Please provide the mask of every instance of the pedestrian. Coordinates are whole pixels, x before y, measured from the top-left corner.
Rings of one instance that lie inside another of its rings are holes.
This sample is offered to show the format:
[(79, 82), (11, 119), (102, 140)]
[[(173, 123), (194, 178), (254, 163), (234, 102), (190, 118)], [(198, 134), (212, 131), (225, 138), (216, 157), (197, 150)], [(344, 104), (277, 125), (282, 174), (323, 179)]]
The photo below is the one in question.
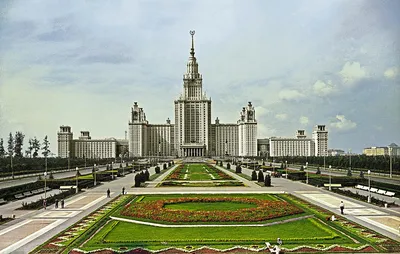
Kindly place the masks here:
[(341, 214), (344, 215), (344, 205), (343, 201), (341, 201), (340, 206)]
[(125, 193), (125, 188), (123, 186), (122, 191), (122, 195), (126, 194)]
[(43, 200), (43, 206), (45, 210), (47, 206), (47, 204), (46, 199)]
[(61, 208), (64, 208), (64, 199), (62, 199), (61, 202)]
[(55, 201), (55, 207), (57, 210), (58, 206), (58, 202), (59, 202), (57, 198)]
[(110, 195), (110, 189), (108, 189), (107, 192), (107, 196), (109, 199)]

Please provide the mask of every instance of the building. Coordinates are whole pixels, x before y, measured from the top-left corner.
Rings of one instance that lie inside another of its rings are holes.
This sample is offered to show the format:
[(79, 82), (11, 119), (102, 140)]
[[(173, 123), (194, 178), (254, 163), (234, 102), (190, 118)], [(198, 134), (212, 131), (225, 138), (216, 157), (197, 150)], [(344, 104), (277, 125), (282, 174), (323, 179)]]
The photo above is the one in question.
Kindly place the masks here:
[(197, 60), (195, 56), (194, 43), (194, 31), (191, 31), (191, 47), (189, 59), (186, 66), (186, 72), (183, 76), (183, 89), (181, 93), (174, 102), (174, 124), (168, 118), (165, 124), (150, 124), (146, 119), (146, 115), (143, 109), (139, 107), (137, 102), (134, 102), (131, 112), (128, 135), (129, 153), (131, 157), (139, 157), (156, 155), (186, 157), (219, 156), (229, 155), (234, 156), (257, 156), (257, 124), (254, 106), (249, 101), (247, 107), (243, 107), (239, 114), (239, 119), (236, 123), (228, 124), (221, 124), (217, 116), (214, 125), (211, 121), (212, 101), (203, 91), (202, 76), (199, 72)]
[(372, 147), (364, 148), (363, 150), (363, 154), (369, 156), (400, 156), (400, 147), (396, 146), (398, 145), (394, 143), (391, 143), (391, 144), (385, 147), (386, 146), (378, 147)]
[(324, 125), (316, 125), (312, 134), (312, 139), (306, 137), (305, 130), (297, 130), (296, 136), (292, 138), (278, 137), (271, 137), (269, 140), (269, 156), (273, 157), (292, 156), (322, 156), (327, 155), (328, 139), (328, 131), (326, 130)]
[(257, 139), (257, 148), (258, 156), (263, 157), (268, 157), (269, 155), (270, 147), (269, 143), (269, 139), (267, 138), (263, 138), (265, 139)]
[(345, 151), (340, 149), (328, 149), (328, 156), (341, 156), (345, 155)]
[(112, 158), (116, 158), (121, 156), (125, 157), (128, 156), (127, 152), (128, 144), (128, 140), (118, 140), (114, 138), (100, 139), (92, 139), (90, 135), (89, 131), (81, 131), (81, 136), (77, 139), (73, 139), (73, 134), (70, 126), (60, 126), (60, 130), (58, 133), (58, 157), (65, 158), (71, 157), (72, 158), (90, 158), (95, 159)]

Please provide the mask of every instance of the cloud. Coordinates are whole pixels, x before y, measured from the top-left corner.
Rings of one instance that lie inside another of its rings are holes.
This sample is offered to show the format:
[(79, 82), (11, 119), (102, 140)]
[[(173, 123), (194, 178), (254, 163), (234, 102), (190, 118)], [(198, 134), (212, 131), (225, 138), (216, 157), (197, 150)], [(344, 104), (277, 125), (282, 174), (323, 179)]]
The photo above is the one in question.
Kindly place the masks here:
[(287, 101), (294, 100), (296, 100), (295, 101), (305, 97), (306, 96), (297, 90), (293, 90), (285, 89), (279, 92), (279, 98), (283, 100), (289, 100)]
[(299, 119), (300, 124), (303, 125), (308, 125), (309, 121), (308, 117), (303, 116), (302, 115)]
[(388, 68), (384, 73), (385, 78), (390, 79), (395, 79), (400, 73), (400, 68), (398, 67), (390, 67), (392, 68)]
[(287, 114), (283, 113), (279, 113), (281, 114), (277, 114), (276, 113), (275, 118), (279, 120), (283, 120), (287, 119)]
[(330, 124), (331, 127), (340, 131), (346, 131), (354, 129), (358, 126), (357, 125), (356, 123), (351, 121), (352, 120), (345, 119), (347, 118), (343, 115), (336, 115), (336, 120), (338, 121), (332, 122)]
[(313, 87), (314, 93), (320, 96), (326, 96), (336, 91), (333, 85), (331, 80), (328, 80), (326, 83), (320, 80), (318, 80), (314, 83)]
[(343, 67), (339, 74), (342, 78), (342, 82), (350, 84), (353, 83), (358, 80), (367, 76), (367, 73), (364, 67), (361, 67), (360, 63), (358, 62), (346, 62)]

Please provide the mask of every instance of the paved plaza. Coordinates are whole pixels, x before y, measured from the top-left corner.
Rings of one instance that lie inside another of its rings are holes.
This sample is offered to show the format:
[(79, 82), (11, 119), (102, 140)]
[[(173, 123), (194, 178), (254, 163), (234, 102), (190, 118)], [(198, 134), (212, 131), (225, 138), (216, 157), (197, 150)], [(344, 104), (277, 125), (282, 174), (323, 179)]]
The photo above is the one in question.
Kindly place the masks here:
[[(339, 205), (342, 200), (345, 205), (344, 216), (348, 219), (374, 230), (393, 239), (400, 240), (399, 232), (400, 222), (400, 211), (396, 209), (379, 207), (330, 192), (324, 189), (282, 178), (272, 178), (272, 187), (262, 187), (254, 182), (245, 179), (233, 173), (218, 166), (221, 170), (244, 183), (245, 187), (213, 187), (209, 188), (199, 187), (156, 187), (172, 170), (166, 171), (154, 181), (149, 183), (145, 188), (133, 188), (135, 174), (129, 174), (114, 181), (105, 183), (94, 188), (86, 190), (66, 200), (64, 209), (51, 207), (46, 210), (42, 209), (37, 211), (25, 211), (19, 214), (15, 220), (0, 226), (0, 253), (26, 253), (89, 214), (111, 200), (105, 196), (107, 189), (111, 189), (111, 198), (118, 196), (124, 187), (128, 194), (156, 194), (179, 193), (290, 193), (328, 210), (335, 214), (340, 215)], [(17, 201), (0, 206), (0, 215), (5, 211), (9, 213), (20, 205), (21, 201)], [(250, 176), (253, 170), (243, 169), (243, 173)], [(151, 175), (155, 172), (154, 167), (149, 170)]]

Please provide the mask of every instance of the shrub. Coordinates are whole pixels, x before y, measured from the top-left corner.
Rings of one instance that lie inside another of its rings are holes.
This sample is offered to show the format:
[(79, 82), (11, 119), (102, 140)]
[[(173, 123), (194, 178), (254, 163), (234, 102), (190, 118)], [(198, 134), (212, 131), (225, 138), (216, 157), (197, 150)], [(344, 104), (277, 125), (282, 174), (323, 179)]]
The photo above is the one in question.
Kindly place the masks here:
[(303, 164), (300, 168), (300, 171), (304, 171), (304, 167)]
[(156, 174), (160, 174), (161, 171), (159, 166), (156, 166), (155, 168), (155, 172)]
[(81, 175), (81, 174), (79, 170), (78, 169), (76, 173), (76, 177), (82, 176)]
[(149, 178), (150, 174), (148, 170), (146, 168), (145, 174), (144, 172), (145, 177), (145, 181), (149, 181)]
[(142, 172), (141, 172), (135, 175), (135, 187), (141, 187), (141, 183), (144, 183), (146, 178), (145, 174)]
[(272, 163), (271, 162), (269, 166), (272, 167)]
[(50, 171), (49, 178), (50, 179), (54, 179), (53, 173), (51, 172)]
[(262, 165), (263, 166), (265, 166), (265, 162), (263, 160)]
[(268, 173), (265, 177), (264, 183), (266, 187), (270, 187), (271, 185), (271, 177)]
[(264, 182), (264, 175), (262, 171), (260, 170), (258, 174), (258, 182)]
[(232, 168), (231, 167), (230, 162), (229, 164), (228, 162), (226, 167), (228, 170)]
[(321, 174), (320, 166), (319, 168), (318, 166), (316, 173), (317, 174)]
[(284, 164), (282, 163), (281, 162), (280, 169), (284, 169)]
[(163, 165), (163, 170), (166, 170), (167, 168), (167, 164), (165, 162)]
[(362, 171), (360, 171), (360, 176), (358, 177), (363, 178), (364, 178), (364, 172)]
[(240, 164), (236, 166), (236, 173), (240, 174), (241, 173), (242, 173), (241, 165)]
[(122, 163), (120, 163), (120, 168), (122, 168)]
[(253, 169), (252, 174), (251, 180), (253, 181), (257, 181), (257, 174), (255, 170), (254, 171)]
[(350, 168), (349, 168), (347, 172), (347, 176), (350, 177), (352, 176), (352, 172)]

